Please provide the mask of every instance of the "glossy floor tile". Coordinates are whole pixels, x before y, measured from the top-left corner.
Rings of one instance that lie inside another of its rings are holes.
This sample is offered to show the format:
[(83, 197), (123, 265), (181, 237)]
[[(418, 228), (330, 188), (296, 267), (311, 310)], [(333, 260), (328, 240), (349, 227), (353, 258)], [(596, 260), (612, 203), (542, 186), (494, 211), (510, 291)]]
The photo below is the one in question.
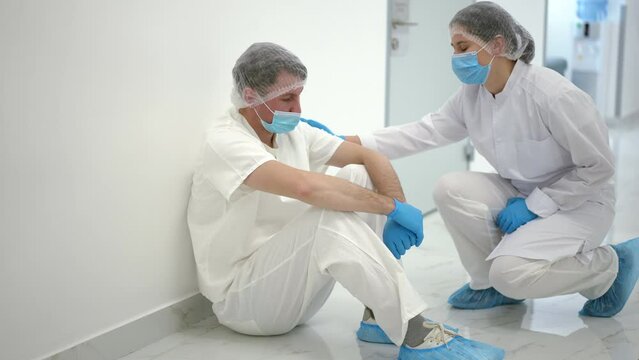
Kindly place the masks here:
[[(425, 230), (429, 241), (403, 258), (410, 279), (431, 307), (427, 312), (428, 317), (460, 327), (463, 335), (500, 346), (507, 350), (507, 359), (600, 359), (639, 360), (639, 297), (636, 290), (627, 307), (616, 317), (609, 319), (579, 317), (577, 313), (585, 299), (579, 295), (574, 295), (526, 301), (522, 304), (485, 310), (467, 311), (451, 309), (446, 303), (446, 297), (466, 280), (466, 275), (455, 253), (450, 239), (439, 216), (434, 214), (425, 220)], [(274, 337), (254, 337), (237, 334), (222, 326), (211, 325), (212, 321), (205, 321), (185, 331), (169, 336), (122, 359), (123, 360), (286, 359), (396, 359), (398, 349), (394, 346), (369, 344), (358, 341), (354, 336), (363, 308), (345, 289), (338, 285), (322, 310), (306, 324), (286, 335)]]
[[(451, 309), (446, 302), (448, 295), (466, 282), (466, 275), (460, 263), (450, 238), (439, 216), (435, 214), (425, 218), (425, 242), (419, 249), (412, 250), (403, 259), (409, 278), (430, 306), (426, 316), (459, 327), (463, 335), (502, 347), (507, 351), (507, 359), (530, 360), (572, 359), (577, 360), (596, 359), (639, 360), (639, 288), (635, 290), (630, 302), (622, 312), (613, 318), (607, 319), (581, 317), (577, 314), (586, 299), (578, 295), (573, 295), (526, 301), (522, 304), (485, 310), (467, 311)], [(338, 284), (323, 309), (306, 324), (283, 336), (271, 337), (251, 337), (235, 333), (209, 319), (186, 330), (169, 336), (121, 359), (129, 360), (280, 359), (396, 359), (398, 350), (395, 346), (370, 344), (357, 341), (355, 334), (363, 307)], [(617, 242), (639, 235), (639, 222), (633, 209), (639, 200), (639, 129), (612, 130), (613, 146), (616, 150), (618, 171), (617, 188), (618, 192), (617, 217), (607, 241)]]

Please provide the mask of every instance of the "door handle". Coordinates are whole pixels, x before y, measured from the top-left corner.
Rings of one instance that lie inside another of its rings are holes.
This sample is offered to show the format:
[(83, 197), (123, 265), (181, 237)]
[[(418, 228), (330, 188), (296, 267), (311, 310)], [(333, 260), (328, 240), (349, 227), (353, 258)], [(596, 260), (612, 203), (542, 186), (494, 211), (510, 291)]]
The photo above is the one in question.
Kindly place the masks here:
[(394, 20), (393, 19), (392, 24), (393, 29), (395, 29), (399, 26), (416, 26), (419, 24), (415, 22), (409, 22), (398, 20)]

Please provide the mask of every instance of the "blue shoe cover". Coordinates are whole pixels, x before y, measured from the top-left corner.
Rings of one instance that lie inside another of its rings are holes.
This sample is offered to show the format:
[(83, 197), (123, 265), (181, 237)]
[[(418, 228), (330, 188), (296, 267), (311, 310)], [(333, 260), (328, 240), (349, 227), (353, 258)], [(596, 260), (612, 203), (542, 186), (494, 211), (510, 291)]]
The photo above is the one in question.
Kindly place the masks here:
[(610, 317), (615, 315), (622, 310), (630, 296), (636, 283), (639, 278), (639, 237), (619, 244), (611, 246), (617, 253), (619, 260), (619, 270), (616, 278), (609, 290), (599, 298), (587, 301), (579, 313), (581, 315), (599, 317)]
[(366, 323), (362, 321), (358, 330), (356, 334), (358, 339), (362, 341), (374, 343), (385, 344), (393, 344), (393, 343), (384, 332), (379, 325)]
[[(393, 343), (379, 326), (380, 325), (367, 323), (362, 321), (358, 330), (356, 334), (358, 339), (362, 341), (374, 343), (385, 344), (393, 344)], [(455, 333), (459, 333), (459, 329), (446, 324), (443, 324), (445, 328)], [(429, 319), (424, 319), (429, 322), (434, 322)]]
[(471, 289), (468, 283), (467, 283), (451, 295), (448, 299), (449, 304), (456, 308), (463, 309), (484, 309), (491, 308), (496, 306), (518, 304), (524, 301), (510, 298), (503, 295), (493, 288), (492, 287), (484, 290), (475, 290)]
[(458, 359), (469, 360), (499, 360), (503, 359), (505, 355), (504, 350), (491, 345), (464, 338), (460, 336), (456, 336), (446, 344), (434, 348), (426, 349), (415, 349), (403, 345), (400, 349), (398, 360), (454, 360)]

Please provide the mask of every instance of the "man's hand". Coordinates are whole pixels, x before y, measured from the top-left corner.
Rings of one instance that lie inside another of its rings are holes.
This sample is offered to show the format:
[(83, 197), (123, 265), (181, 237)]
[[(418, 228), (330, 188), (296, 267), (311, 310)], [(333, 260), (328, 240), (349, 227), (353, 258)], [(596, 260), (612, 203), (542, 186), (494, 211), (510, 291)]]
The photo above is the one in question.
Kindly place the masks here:
[(395, 209), (387, 215), (389, 220), (392, 220), (415, 234), (416, 238), (415, 245), (419, 246), (423, 240), (423, 216), (421, 210), (407, 203), (403, 203), (394, 198)]
[(395, 258), (399, 259), (412, 246), (416, 244), (417, 236), (411, 231), (391, 219), (388, 219), (383, 230), (383, 242), (391, 252)]

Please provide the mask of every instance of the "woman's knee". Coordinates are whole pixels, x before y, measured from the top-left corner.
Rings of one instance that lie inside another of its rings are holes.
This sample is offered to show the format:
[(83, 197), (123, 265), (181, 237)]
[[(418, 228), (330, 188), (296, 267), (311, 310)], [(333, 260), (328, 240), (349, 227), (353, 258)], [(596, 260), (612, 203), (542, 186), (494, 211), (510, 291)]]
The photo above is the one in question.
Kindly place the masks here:
[(492, 287), (493, 287), (502, 294), (513, 299), (524, 299), (529, 297), (530, 287), (538, 276), (540, 268), (538, 260), (527, 259), (515, 256), (499, 256), (493, 260), (489, 274), (489, 281)]
[(437, 181), (434, 188), (433, 195), (435, 202), (438, 206), (444, 205), (450, 201), (454, 196), (463, 193), (464, 189), (468, 188), (468, 172), (451, 172), (453, 173), (448, 173), (440, 177)]

